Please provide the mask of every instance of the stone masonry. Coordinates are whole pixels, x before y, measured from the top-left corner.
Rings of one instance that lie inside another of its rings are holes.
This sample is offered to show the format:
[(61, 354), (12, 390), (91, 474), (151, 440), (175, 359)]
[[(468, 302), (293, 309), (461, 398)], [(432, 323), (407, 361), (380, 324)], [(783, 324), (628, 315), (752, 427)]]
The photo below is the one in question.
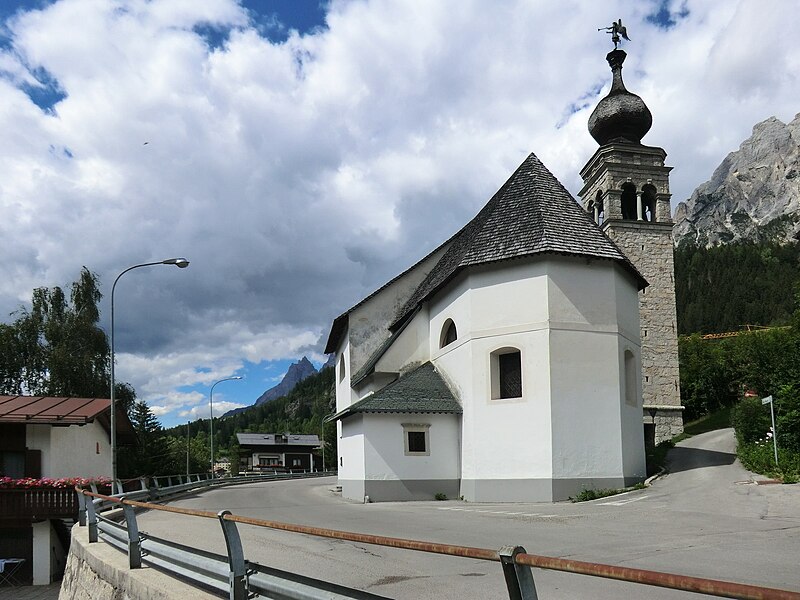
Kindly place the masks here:
[[(624, 142), (613, 142), (600, 147), (581, 172), (585, 184), (580, 194), (584, 208), (594, 215), (607, 235), (615, 242), (647, 280), (650, 285), (639, 293), (641, 340), (643, 423), (654, 426), (654, 443), (660, 443), (682, 432), (683, 426), (680, 393), (674, 278), (674, 264), (668, 175), (671, 168), (664, 165), (666, 154), (663, 149)], [(622, 200), (624, 188), (637, 205), (637, 217), (623, 218)], [(642, 193), (649, 193), (656, 206), (649, 220), (644, 220), (642, 207), (649, 201)]]

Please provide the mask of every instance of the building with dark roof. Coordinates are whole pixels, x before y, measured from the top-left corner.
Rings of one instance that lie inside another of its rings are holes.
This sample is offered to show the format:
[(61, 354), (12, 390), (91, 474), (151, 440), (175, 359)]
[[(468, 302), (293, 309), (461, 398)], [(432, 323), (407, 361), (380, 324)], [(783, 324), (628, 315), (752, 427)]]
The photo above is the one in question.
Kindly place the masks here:
[(318, 470), (322, 468), (319, 452), (321, 447), (319, 436), (312, 434), (302, 434), (236, 433), (237, 439), (240, 449), (240, 467), (248, 471), (259, 471), (300, 472)]
[[(668, 225), (643, 222), (639, 215), (664, 214), (664, 193), (619, 215), (613, 211), (616, 188), (605, 189), (609, 223), (602, 223), (596, 203), (580, 205), (534, 154), (530, 154), (470, 222), (426, 257), (334, 320), (325, 351), (336, 354), (336, 385), (340, 484), (344, 497), (371, 501), (428, 499), (440, 494), (472, 501), (559, 501), (589, 488), (621, 488), (642, 480), (645, 475), (642, 388), (642, 335), (639, 298), (647, 293), (648, 279), (608, 233), (614, 218), (635, 231), (653, 225), (666, 232)], [(645, 170), (661, 181), (669, 170), (640, 142), (652, 119), (641, 98), (622, 90), (616, 70), (612, 89), (593, 115), (590, 130), (602, 146), (586, 168), (595, 174), (622, 167), (633, 172), (644, 154), (651, 157)], [(612, 165), (629, 146), (639, 153), (622, 165)], [(650, 269), (648, 273), (671, 284), (671, 273)]]

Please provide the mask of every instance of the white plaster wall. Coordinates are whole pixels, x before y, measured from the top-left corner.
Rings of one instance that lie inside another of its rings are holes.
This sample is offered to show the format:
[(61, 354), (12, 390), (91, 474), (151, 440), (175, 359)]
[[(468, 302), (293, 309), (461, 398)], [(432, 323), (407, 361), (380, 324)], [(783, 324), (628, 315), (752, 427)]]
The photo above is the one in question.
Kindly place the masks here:
[[(549, 477), (551, 472), (547, 315), (546, 291), (547, 281), (546, 261), (518, 261), (476, 269), (456, 280), (430, 304), (432, 356), (435, 364), (444, 377), (459, 394), (463, 409), (462, 426), (462, 479), (523, 479)], [(491, 400), (490, 354), (497, 349), (510, 346), (521, 350), (523, 374), (523, 395), (521, 399)], [(442, 349), (438, 349), (441, 328), (448, 317), (456, 323), (459, 339)]]
[(359, 413), (340, 421), (341, 433), (338, 443), (338, 453), (340, 460), (338, 471), (339, 479), (356, 480), (363, 480), (365, 476), (365, 447), (363, 418)]
[[(518, 479), (632, 476), (644, 459), (640, 451), (641, 425), (621, 402), (620, 360), (622, 346), (633, 347), (638, 358), (638, 299), (634, 280), (613, 262), (570, 257), (550, 256), (475, 269), (454, 281), (430, 303), (430, 340), (433, 362), (459, 396), (463, 406), (462, 437), (462, 478), (467, 479)], [(506, 346), (521, 350), (523, 369), (523, 395), (521, 399), (491, 400), (490, 353)], [(439, 350), (438, 346), (442, 325), (450, 317), (456, 324), (459, 340)]]
[(52, 477), (50, 442), (50, 432), (53, 426), (49, 425), (37, 424), (39, 425), (26, 425), (26, 448), (41, 451), (41, 473), (43, 477)]
[(625, 338), (637, 346), (641, 346), (640, 315), (639, 292), (633, 297), (630, 292), (631, 287), (638, 290), (637, 283), (630, 274), (618, 267), (616, 271), (617, 275), (615, 279), (615, 295), (616, 317), (620, 333)]
[(49, 425), (27, 425), (26, 430), (26, 447), (41, 450), (41, 469), (42, 477), (56, 478), (69, 477), (111, 477), (111, 459), (109, 434), (99, 423), (93, 422), (85, 425), (71, 425), (67, 427), (56, 427)]
[[(551, 471), (550, 384), (548, 370), (548, 333), (545, 328), (526, 332), (481, 337), (471, 342), (472, 362), (455, 368), (468, 369), (472, 384), (470, 396), (464, 398), (463, 462), (462, 479), (531, 479), (549, 477)], [(491, 399), (490, 353), (505, 347), (513, 347), (520, 350), (522, 363), (523, 395), (517, 399)]]
[[(646, 477), (646, 463), (642, 419), (642, 405), (643, 391), (642, 387), (639, 294), (633, 296), (630, 291), (631, 286), (636, 290), (636, 283), (629, 274), (619, 269), (616, 281), (616, 305), (620, 331), (618, 355), (619, 378), (622, 383), (620, 402), (620, 420), (622, 427), (622, 448), (623, 470), (627, 477)], [(629, 349), (634, 355), (637, 372), (634, 377), (637, 387), (635, 392), (636, 406), (631, 406), (625, 402), (625, 390), (624, 351)]]
[(44, 521), (32, 524), (32, 563), (33, 585), (48, 585), (51, 581), (51, 525), (49, 520)]
[(52, 452), (50, 462), (50, 477), (70, 477), (75, 476), (92, 477), (111, 477), (111, 449), (109, 435), (99, 423), (94, 422), (81, 426), (53, 427), (51, 433), (51, 444)]
[[(335, 368), (336, 386), (336, 406), (337, 412), (342, 410), (358, 400), (358, 396), (354, 390), (350, 387), (350, 381), (353, 373), (350, 363), (350, 355), (351, 345), (349, 341), (349, 326), (343, 335), (343, 340), (336, 354), (336, 364)], [(342, 355), (344, 358), (344, 372), (342, 372)]]
[[(459, 415), (445, 414), (365, 414), (363, 418), (366, 441), (365, 445), (366, 479), (373, 480), (388, 480), (409, 479), (414, 480), (437, 479), (457, 479), (459, 475)], [(430, 425), (428, 432), (429, 455), (405, 456), (404, 423)]]
[(555, 329), (550, 331), (551, 361), (553, 452), (553, 476), (559, 478), (620, 477), (623, 473), (620, 413), (620, 381), (617, 376), (619, 359), (617, 334)]

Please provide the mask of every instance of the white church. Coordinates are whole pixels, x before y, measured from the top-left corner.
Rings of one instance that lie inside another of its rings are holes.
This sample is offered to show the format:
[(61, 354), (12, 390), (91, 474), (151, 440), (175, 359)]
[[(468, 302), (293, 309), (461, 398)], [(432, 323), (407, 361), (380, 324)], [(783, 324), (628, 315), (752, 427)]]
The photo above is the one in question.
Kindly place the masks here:
[[(601, 145), (585, 169), (585, 203), (579, 205), (533, 153), (527, 157), (472, 221), (434, 251), (334, 320), (325, 352), (335, 354), (339, 476), (343, 497), (364, 501), (431, 500), (437, 495), (483, 502), (559, 501), (591, 488), (623, 488), (645, 479), (645, 435), (667, 424), (667, 431), (679, 430), (680, 413), (677, 378), (672, 392), (644, 404), (645, 390), (655, 382), (671, 391), (678, 364), (651, 364), (646, 345), (655, 342), (658, 356), (668, 356), (676, 341), (662, 321), (675, 318), (671, 244), (660, 243), (672, 235), (664, 151), (640, 144), (651, 124), (650, 113), (639, 97), (625, 90), (620, 76), (624, 51), (615, 49), (614, 84), (593, 114), (589, 129)], [(642, 269), (612, 240), (621, 228), (647, 254), (641, 264), (670, 269), (669, 278)], [(648, 279), (666, 287), (667, 305), (640, 318), (640, 304), (647, 299)], [(645, 245), (660, 254), (654, 262)], [(644, 327), (651, 331), (643, 348)], [(643, 375), (643, 359), (652, 373)], [(632, 195), (637, 208), (626, 205)]]

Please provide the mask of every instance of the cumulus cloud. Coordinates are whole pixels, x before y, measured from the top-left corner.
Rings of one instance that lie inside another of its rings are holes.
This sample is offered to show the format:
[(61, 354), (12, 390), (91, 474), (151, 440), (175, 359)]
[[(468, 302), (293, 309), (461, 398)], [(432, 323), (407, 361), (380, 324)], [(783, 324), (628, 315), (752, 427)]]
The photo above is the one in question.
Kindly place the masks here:
[[(100, 275), (105, 289), (104, 315), (109, 315), (110, 283), (127, 266), (179, 255), (193, 261), (186, 271), (164, 266), (135, 270), (120, 280), (115, 301), (119, 372), (162, 415), (196, 405), (198, 399), (180, 389), (230, 375), (243, 364), (319, 355), (331, 319), (446, 239), (475, 214), (531, 150), (575, 193), (580, 189), (579, 170), (597, 147), (585, 129), (589, 113), (611, 83), (604, 57), (610, 40), (596, 29), (622, 15), (632, 39), (624, 72), (627, 87), (644, 98), (654, 115), (654, 127), (644, 141), (668, 150), (674, 201), (684, 200), (749, 133), (753, 124), (774, 114), (785, 121), (798, 112), (800, 45), (784, 28), (794, 17), (791, 3), (616, 1), (610, 3), (505, 1), (491, 5), (473, 0), (428, 3), (332, 1), (324, 28), (271, 40), (268, 31), (282, 29), (273, 15), (254, 15), (234, 1), (61, 0), (38, 10), (20, 12), (5, 22), (6, 45), (0, 50), (0, 206), (4, 259), (0, 264), (0, 310), (6, 314), (28, 299), (34, 286), (68, 285), (84, 264)], [(50, 94), (51, 104), (37, 100), (33, 88)]]

